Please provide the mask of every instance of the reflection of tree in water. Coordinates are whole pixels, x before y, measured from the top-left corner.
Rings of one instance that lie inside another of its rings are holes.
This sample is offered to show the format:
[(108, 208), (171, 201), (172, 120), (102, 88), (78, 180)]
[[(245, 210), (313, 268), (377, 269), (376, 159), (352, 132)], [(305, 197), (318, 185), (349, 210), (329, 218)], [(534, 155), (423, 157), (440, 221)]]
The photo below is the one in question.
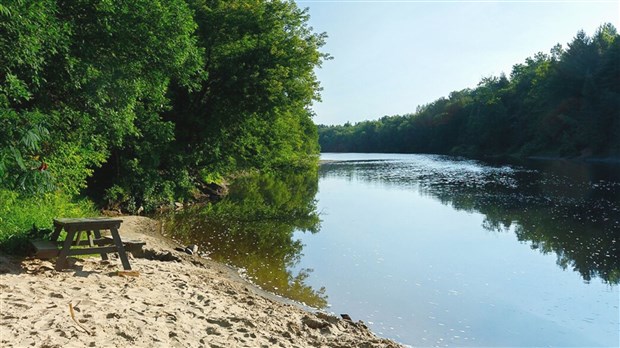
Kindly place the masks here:
[[(531, 247), (545, 254), (553, 252), (557, 255), (557, 264), (564, 269), (570, 268), (580, 273), (584, 280), (589, 281), (597, 276), (610, 284), (618, 284), (620, 280), (620, 265), (618, 245), (620, 241), (619, 225), (620, 213), (611, 201), (599, 201), (567, 199), (563, 197), (555, 197), (543, 200), (535, 199), (521, 201), (518, 197), (488, 193), (479, 197), (475, 194), (460, 192), (452, 195), (452, 204), (456, 207), (463, 206), (470, 210), (477, 211), (485, 215), (484, 228), (494, 231), (508, 230), (514, 224), (514, 231), (519, 241), (530, 243)], [(462, 199), (460, 196), (466, 196), (467, 204), (455, 203)]]
[[(555, 252), (558, 265), (564, 269), (570, 268), (580, 273), (585, 281), (598, 277), (609, 284), (620, 284), (620, 179), (601, 180), (597, 177), (604, 177), (604, 169), (572, 163), (568, 169), (564, 166), (550, 170), (500, 167), (490, 167), (482, 165), (472, 168), (471, 161), (465, 161), (465, 166), (461, 166), (459, 161), (444, 157), (431, 156), (435, 161), (452, 162), (453, 168), (448, 168), (444, 165), (427, 162), (390, 162), (386, 161), (368, 162), (348, 162), (332, 163), (321, 170), (321, 177), (335, 176), (366, 181), (374, 181), (405, 188), (413, 188), (458, 210), (485, 214), (484, 228), (493, 231), (505, 231), (513, 227), (519, 241), (530, 243), (531, 247), (545, 253)], [(578, 172), (579, 176), (569, 176), (570, 172)], [(617, 167), (608, 170), (617, 171)]]
[(299, 230), (315, 233), (319, 230), (320, 222), (316, 207), (315, 196), (318, 189), (318, 174), (315, 170), (310, 172), (286, 173), (246, 176), (237, 179), (231, 186), (229, 195), (223, 200), (217, 203), (188, 209), (165, 217), (167, 229), (176, 238), (187, 244), (194, 243), (202, 246), (202, 250), (208, 250), (213, 258), (245, 269), (248, 277), (265, 289), (317, 308), (324, 308), (327, 304), (327, 298), (324, 287), (316, 291), (304, 283), (312, 270), (301, 270), (298, 275), (291, 274), (290, 269), (299, 262), (303, 246), (300, 241), (292, 239), (293, 233)]

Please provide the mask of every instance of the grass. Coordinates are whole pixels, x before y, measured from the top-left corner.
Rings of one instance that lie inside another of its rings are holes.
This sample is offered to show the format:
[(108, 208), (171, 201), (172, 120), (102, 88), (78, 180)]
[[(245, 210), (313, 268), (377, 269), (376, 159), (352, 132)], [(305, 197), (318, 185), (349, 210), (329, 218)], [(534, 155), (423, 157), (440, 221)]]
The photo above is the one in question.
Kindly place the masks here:
[(58, 193), (50, 193), (39, 196), (23, 196), (13, 191), (0, 189), (0, 251), (12, 254), (24, 253), (27, 249), (29, 238), (41, 238), (51, 231), (54, 218), (62, 217), (69, 218), (95, 216), (99, 215), (93, 203), (86, 199), (76, 200), (66, 194)]

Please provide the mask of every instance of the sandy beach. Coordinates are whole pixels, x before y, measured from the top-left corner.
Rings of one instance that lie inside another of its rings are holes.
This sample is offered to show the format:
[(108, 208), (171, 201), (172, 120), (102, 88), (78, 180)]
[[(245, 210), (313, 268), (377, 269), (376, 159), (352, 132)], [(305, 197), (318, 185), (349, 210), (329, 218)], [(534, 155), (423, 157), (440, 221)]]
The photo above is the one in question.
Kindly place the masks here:
[(143, 251), (130, 256), (131, 266), (138, 276), (119, 276), (122, 267), (118, 257), (103, 262), (99, 257), (71, 259), (72, 268), (59, 272), (55, 271), (53, 261), (0, 255), (0, 346), (7, 347), (297, 347), (402, 347), (396, 343), (377, 337), (362, 323), (322, 313), (309, 311), (265, 292), (241, 278), (234, 269), (207, 259), (174, 250), (177, 245), (159, 234), (157, 222), (147, 218), (131, 216), (124, 217), (120, 232), (123, 238), (144, 240), (147, 244)]

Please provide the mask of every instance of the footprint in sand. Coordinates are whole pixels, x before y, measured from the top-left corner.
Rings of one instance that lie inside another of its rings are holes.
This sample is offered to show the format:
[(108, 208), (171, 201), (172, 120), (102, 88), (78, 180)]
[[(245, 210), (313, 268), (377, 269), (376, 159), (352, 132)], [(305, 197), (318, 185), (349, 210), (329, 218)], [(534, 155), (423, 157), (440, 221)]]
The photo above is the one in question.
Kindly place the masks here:
[(208, 324), (209, 323), (218, 325), (224, 328), (229, 328), (233, 326), (234, 325), (227, 320), (225, 319), (207, 319)]

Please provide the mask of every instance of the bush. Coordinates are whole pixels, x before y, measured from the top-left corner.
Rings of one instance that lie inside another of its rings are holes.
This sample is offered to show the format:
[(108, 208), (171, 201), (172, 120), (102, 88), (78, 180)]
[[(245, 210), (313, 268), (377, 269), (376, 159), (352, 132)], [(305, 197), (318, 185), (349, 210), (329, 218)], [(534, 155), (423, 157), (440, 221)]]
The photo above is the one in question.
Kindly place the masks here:
[(86, 199), (74, 200), (69, 196), (57, 192), (34, 196), (24, 196), (13, 191), (0, 189), (0, 251), (13, 254), (26, 252), (28, 238), (41, 235), (43, 229), (52, 229), (53, 219), (59, 217), (77, 217), (94, 216), (98, 214), (92, 202)]

